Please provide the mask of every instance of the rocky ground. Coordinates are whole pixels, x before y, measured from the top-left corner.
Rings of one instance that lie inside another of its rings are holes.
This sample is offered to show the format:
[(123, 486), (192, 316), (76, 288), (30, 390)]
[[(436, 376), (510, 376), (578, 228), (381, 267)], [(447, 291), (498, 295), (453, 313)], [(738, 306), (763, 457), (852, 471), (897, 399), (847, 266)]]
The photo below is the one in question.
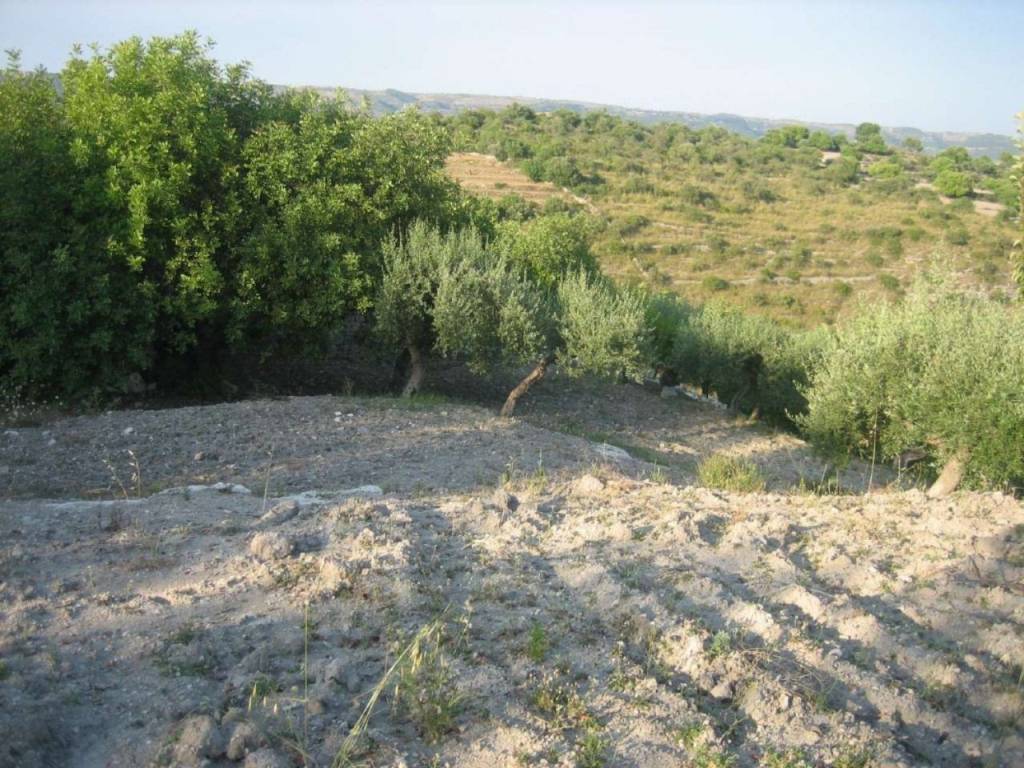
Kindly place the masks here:
[[(815, 495), (798, 486), (826, 469), (793, 437), (746, 426), (712, 407), (632, 389), (611, 400), (597, 391), (564, 399), (554, 387), (538, 393), (516, 422), (500, 421), (487, 409), (430, 399), (408, 406), (384, 399), (309, 397), (162, 410), (113, 412), (11, 428), (0, 443), (0, 766), (507, 766), (950, 766), (1024, 765), (1024, 508), (1005, 495), (964, 493), (936, 502), (917, 490), (874, 489), (886, 473), (858, 467), (844, 474), (845, 495)], [(696, 486), (696, 465), (711, 452), (729, 452), (758, 462), (769, 484), (766, 493), (740, 494)]]

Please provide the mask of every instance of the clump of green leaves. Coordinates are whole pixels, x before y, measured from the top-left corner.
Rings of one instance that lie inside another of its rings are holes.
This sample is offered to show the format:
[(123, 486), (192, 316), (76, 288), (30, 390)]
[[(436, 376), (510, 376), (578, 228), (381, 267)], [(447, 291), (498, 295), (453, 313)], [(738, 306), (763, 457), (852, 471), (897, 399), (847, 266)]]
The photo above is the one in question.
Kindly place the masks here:
[(817, 359), (825, 332), (790, 332), (769, 319), (750, 315), (720, 302), (710, 302), (699, 309), (687, 314), (678, 325), (672, 355), (673, 366), (683, 379), (700, 386), (707, 392), (714, 391), (722, 402), (745, 411), (757, 410), (767, 418), (784, 423), (805, 409), (806, 402), (800, 388)]
[(809, 411), (797, 421), (813, 443), (837, 458), (854, 455), (890, 461), (906, 448), (926, 449), (934, 470), (960, 452), (968, 452), (967, 480), (978, 486), (1018, 485), (1024, 477), (1024, 403), (1019, 382), (1024, 381), (1024, 320), (1019, 308), (959, 292), (946, 278), (926, 276), (916, 280), (901, 303), (865, 305), (827, 341), (820, 365), (813, 370), (806, 390)]

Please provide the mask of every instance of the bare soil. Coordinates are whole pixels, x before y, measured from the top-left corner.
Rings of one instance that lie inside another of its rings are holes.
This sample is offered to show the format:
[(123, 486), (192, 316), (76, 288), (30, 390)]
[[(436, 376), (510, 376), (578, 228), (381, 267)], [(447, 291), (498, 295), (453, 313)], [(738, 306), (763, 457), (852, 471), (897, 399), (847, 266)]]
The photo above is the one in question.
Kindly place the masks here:
[[(1024, 765), (1024, 582), (1024, 508), (1008, 495), (963, 493), (935, 502), (916, 489), (862, 492), (892, 478), (859, 466), (842, 477), (848, 495), (814, 495), (791, 486), (824, 470), (800, 441), (681, 397), (660, 398), (637, 387), (541, 386), (514, 421), (498, 420), (491, 409), (431, 399), (407, 404), (376, 398), (308, 397), (74, 417), (0, 434), (0, 766), (330, 766), (381, 680), (386, 683), (352, 761), (367, 766), (976, 766)], [(767, 475), (769, 491), (745, 495), (695, 486), (696, 462), (717, 451), (747, 456)], [(445, 640), (409, 671), (396, 699), (392, 664), (418, 630), (438, 620)]]

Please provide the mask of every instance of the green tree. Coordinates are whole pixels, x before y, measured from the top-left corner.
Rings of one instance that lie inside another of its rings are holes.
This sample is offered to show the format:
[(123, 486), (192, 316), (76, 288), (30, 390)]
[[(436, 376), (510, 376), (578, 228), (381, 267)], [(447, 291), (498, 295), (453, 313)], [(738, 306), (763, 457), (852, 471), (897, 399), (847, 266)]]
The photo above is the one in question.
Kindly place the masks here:
[(104, 242), (96, 256), (105, 262), (107, 278), (120, 283), (118, 303), (133, 317), (141, 343), (133, 350), (133, 361), (141, 368), (151, 367), (159, 357), (178, 356), (209, 338), (214, 340), (231, 250), (245, 221), (239, 173), (243, 130), (259, 121), (259, 92), (238, 88), (245, 79), (244, 69), (229, 77), (210, 56), (212, 45), (191, 32), (172, 38), (130, 39), (87, 58), (76, 55), (61, 74), (65, 95), (65, 115), (72, 137), (72, 159), (85, 181), (76, 205), (76, 218), (91, 231), (87, 239)]
[(104, 194), (102, 183), (76, 169), (72, 159), (72, 134), (64, 117), (63, 105), (51, 78), (43, 72), (21, 73), (18, 55), (11, 54), (6, 71), (0, 77), (0, 294), (0, 374), (24, 396), (36, 398), (60, 395), (89, 395), (120, 387), (130, 373), (145, 365), (150, 329), (144, 309), (131, 299), (133, 284), (124, 265), (112, 259), (105, 249), (105, 231), (88, 220), (76, 222), (76, 212), (84, 206), (84, 197)]
[(835, 151), (839, 149), (839, 145), (835, 137), (824, 131), (813, 131), (809, 137), (809, 143), (813, 146), (823, 151)]
[(472, 209), (442, 169), (449, 147), (447, 133), (418, 112), (407, 112), (378, 119), (351, 113), (335, 102), (312, 101), (295, 124), (276, 120), (266, 124), (245, 144), (246, 204), (259, 213), (241, 247), (232, 310), (233, 338), (263, 347), (271, 340), (293, 347), (313, 348), (353, 310), (366, 311), (371, 305), (374, 284), (381, 271), (377, 259), (379, 243), (391, 233), (403, 231), (420, 215), (445, 227), (476, 220)]
[(634, 291), (617, 289), (608, 281), (586, 270), (567, 273), (553, 286), (538, 285), (521, 266), (493, 252), (474, 230), (453, 231), (446, 234), (420, 221), (402, 238), (389, 238), (383, 245), (384, 275), (376, 302), (377, 331), (385, 342), (408, 351), (412, 371), (403, 392), (406, 396), (419, 392), (425, 378), (428, 353), (464, 360), (471, 370), (480, 374), (501, 366), (531, 365), (530, 371), (508, 395), (501, 414), (511, 416), (519, 399), (558, 361), (569, 374), (588, 373), (605, 376), (637, 375), (646, 359), (646, 317), (642, 297)]
[(527, 269), (531, 279), (548, 289), (553, 288), (563, 275), (580, 270), (597, 272), (597, 263), (590, 251), (589, 242), (591, 225), (584, 216), (565, 214), (555, 214), (538, 217), (521, 224), (508, 222), (500, 226), (498, 231), (497, 250), (512, 263)]
[(923, 143), (917, 137), (907, 137), (903, 142), (903, 147), (907, 150), (914, 153), (921, 153), (924, 149)]
[(973, 186), (971, 177), (965, 173), (953, 170), (943, 170), (935, 177), (935, 184), (936, 188), (940, 193), (949, 197), (957, 198), (966, 196), (970, 194)]
[(878, 124), (867, 122), (857, 125), (855, 132), (855, 137), (858, 147), (862, 151), (877, 154), (883, 154), (890, 151), (886, 145), (881, 133), (881, 128)]
[(1021, 224), (1021, 237), (1014, 243), (1015, 259), (1014, 275), (1020, 289), (1020, 295), (1024, 298), (1024, 111), (1017, 115), (1020, 126), (1018, 130), (1019, 137), (1018, 144), (1021, 154), (1017, 159), (1015, 167), (1016, 179), (1019, 188), (1018, 193), (1019, 217)]

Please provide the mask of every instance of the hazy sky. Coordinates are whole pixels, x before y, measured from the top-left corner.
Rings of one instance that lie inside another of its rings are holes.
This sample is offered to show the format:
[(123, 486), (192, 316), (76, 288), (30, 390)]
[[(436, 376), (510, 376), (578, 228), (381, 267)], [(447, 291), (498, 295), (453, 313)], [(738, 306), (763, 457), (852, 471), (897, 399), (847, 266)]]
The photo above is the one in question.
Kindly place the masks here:
[(635, 2), (600, 0), (581, 2), (384, 2), (148, 1), (0, 0), (0, 47), (22, 49), (24, 65), (60, 69), (74, 42), (107, 44), (132, 35), (168, 35), (191, 27), (218, 42), (215, 54), (222, 62), (250, 61), (255, 75), (275, 83), (563, 98), (637, 107), (839, 122), (870, 121), (932, 129), (1015, 132), (1014, 114), (1024, 109), (1024, 76), (1020, 66), (1024, 29), (1024, 0), (902, 1)]

